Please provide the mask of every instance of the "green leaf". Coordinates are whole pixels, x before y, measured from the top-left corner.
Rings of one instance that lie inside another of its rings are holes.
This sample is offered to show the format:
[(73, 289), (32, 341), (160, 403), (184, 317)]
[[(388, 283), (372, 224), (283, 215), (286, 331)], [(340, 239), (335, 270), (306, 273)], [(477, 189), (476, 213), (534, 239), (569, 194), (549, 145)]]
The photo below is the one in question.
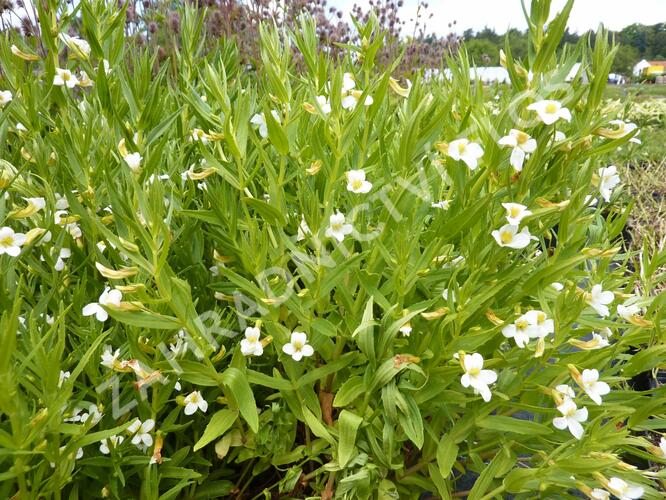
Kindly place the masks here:
[(490, 415), (476, 421), (476, 425), (481, 428), (495, 431), (529, 435), (545, 435), (553, 432), (551, 428), (543, 424), (527, 420), (518, 419), (505, 416)]
[(338, 447), (338, 460), (340, 467), (344, 468), (353, 455), (357, 431), (363, 420), (361, 417), (347, 410), (342, 410), (338, 419), (339, 444)]
[(206, 427), (202, 436), (194, 446), (193, 451), (197, 451), (215, 439), (222, 435), (231, 427), (238, 417), (238, 410), (222, 409), (214, 414)]
[(243, 372), (236, 368), (230, 367), (221, 375), (222, 383), (225, 389), (225, 393), (235, 404), (238, 407), (242, 417), (248, 424), (254, 433), (258, 432), (259, 426), (257, 410), (256, 404), (252, 390)]
[(448, 477), (457, 457), (458, 451), (458, 445), (452, 440), (450, 435), (444, 435), (440, 440), (437, 447), (436, 458), (439, 471), (444, 478)]

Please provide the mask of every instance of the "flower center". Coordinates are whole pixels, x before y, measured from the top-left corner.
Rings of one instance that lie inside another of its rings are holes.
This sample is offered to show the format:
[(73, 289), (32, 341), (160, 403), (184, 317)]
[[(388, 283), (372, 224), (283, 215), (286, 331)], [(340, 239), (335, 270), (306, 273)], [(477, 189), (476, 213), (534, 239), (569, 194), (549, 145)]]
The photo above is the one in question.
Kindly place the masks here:
[(480, 368), (478, 368), (474, 367), (476, 368), (471, 368), (468, 372), (469, 375), (471, 376), (475, 376), (479, 375), (480, 371), (481, 371)]
[(458, 144), (458, 149), (460, 154), (464, 154), (466, 150), (466, 144), (462, 142)]
[[(336, 222), (331, 224), (331, 227), (333, 231), (341, 231), (342, 227), (343, 224), (341, 223)], [(296, 345), (295, 343), (294, 345)]]
[(509, 211), (510, 216), (514, 218), (519, 216), (521, 212), (521, 209), (518, 207), (512, 206)]
[(70, 73), (64, 72), (63, 74), (62, 72), (62, 77), (63, 81), (69, 81), (71, 77)]
[(522, 144), (526, 143), (529, 139), (529, 135), (523, 132), (518, 132), (516, 139), (518, 144)]
[(363, 181), (359, 179), (354, 179), (351, 184), (354, 189), (359, 189), (362, 187)]
[(292, 346), (298, 351), (300, 351), (304, 345), (301, 341), (294, 341), (293, 343), (292, 341)]
[(11, 236), (7, 236), (7, 237), (0, 239), (0, 246), (4, 247), (8, 247), (13, 246), (14, 242), (13, 238)]
[(552, 114), (556, 113), (558, 109), (556, 104), (552, 103), (550, 103), (546, 105), (545, 110), (547, 113)]
[(512, 242), (513, 238), (513, 236), (511, 233), (507, 232), (502, 232), (500, 236), (500, 238), (503, 244), (507, 244)]
[(576, 409), (575, 407), (570, 407), (572, 408), (567, 409), (565, 416), (568, 417), (572, 417), (575, 415)]
[(516, 321), (516, 327), (521, 330), (522, 330), (526, 329), (529, 325), (529, 324), (526, 320), (522, 319), (520, 319)]
[(538, 324), (542, 324), (546, 319), (546, 315), (542, 312), (539, 312), (537, 315), (537, 322)]

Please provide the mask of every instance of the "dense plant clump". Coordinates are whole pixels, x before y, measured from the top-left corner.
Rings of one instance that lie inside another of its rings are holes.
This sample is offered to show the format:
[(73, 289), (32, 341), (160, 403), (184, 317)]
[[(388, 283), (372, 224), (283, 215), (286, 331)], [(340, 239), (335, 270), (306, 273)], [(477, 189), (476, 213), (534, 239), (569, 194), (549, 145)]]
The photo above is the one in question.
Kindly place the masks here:
[[(127, 43), (126, 9), (84, 0), (68, 11), (55, 0), (37, 3), (42, 46), (7, 32), (0, 47), (0, 463), (1, 498), (416, 498), (425, 493), (443, 498), (662, 498), (666, 455), (666, 390), (654, 375), (665, 363), (663, 296), (651, 293), (662, 283), (666, 252), (646, 245), (637, 255), (624, 249), (621, 235), (632, 206), (614, 162), (618, 151), (634, 149), (639, 127), (608, 111), (602, 97), (615, 51), (603, 35), (557, 54), (573, 2), (551, 17), (549, 0), (533, 0), (529, 13), (530, 47), (525, 59), (514, 59), (508, 43), (500, 56), (512, 83), (489, 97), (480, 83), (471, 82), (466, 51), (449, 60), (450, 78), (395, 79), (399, 60), (377, 69), (386, 34), (372, 15), (338, 56), (321, 49), (315, 20), (303, 15), (292, 27), (259, 24), (259, 66), (249, 73), (230, 45), (205, 46), (206, 19), (195, 5), (178, 9), (180, 42), (161, 66), (154, 51)], [(572, 81), (567, 78), (578, 61), (583, 63)]]

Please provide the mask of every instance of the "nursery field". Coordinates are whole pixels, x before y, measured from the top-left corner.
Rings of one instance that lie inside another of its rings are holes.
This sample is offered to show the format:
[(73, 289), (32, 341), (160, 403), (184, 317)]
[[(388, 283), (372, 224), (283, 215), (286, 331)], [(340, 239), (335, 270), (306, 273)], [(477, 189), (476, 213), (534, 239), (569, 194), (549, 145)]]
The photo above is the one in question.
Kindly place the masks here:
[[(386, 56), (387, 34), (374, 15), (354, 25), (357, 34), (334, 46), (325, 45), (313, 15), (294, 16), (293, 23), (257, 22), (257, 59), (248, 60), (233, 36), (212, 38), (204, 9), (186, 1), (170, 14), (169, 50), (158, 50), (149, 24), (131, 21), (130, 2), (35, 2), (40, 33), (1, 32), (0, 60), (0, 499), (255, 499), (290, 498), (351, 499), (662, 499), (666, 491), (666, 307), (666, 221), (665, 102), (648, 89), (610, 90), (606, 83), (616, 50), (605, 32), (558, 50), (574, 0), (554, 14), (549, 0), (532, 0), (529, 11), (529, 51), (524, 59), (513, 58), (508, 42), (499, 57), (511, 76), (511, 86), (491, 88), (469, 80), (470, 61), (464, 46), (444, 59), (452, 78), (427, 78), (417, 69), (406, 79), (397, 56)], [(572, 82), (567, 77), (578, 61), (584, 61)]]

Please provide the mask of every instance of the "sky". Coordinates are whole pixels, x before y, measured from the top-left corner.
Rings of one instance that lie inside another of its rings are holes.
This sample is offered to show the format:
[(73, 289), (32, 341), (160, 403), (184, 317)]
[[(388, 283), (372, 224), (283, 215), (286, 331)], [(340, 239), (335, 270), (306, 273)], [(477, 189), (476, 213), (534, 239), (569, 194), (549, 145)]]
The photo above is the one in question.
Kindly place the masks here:
[[(429, 22), (427, 32), (435, 32), (439, 34), (449, 33), (448, 24), (454, 20), (458, 21), (455, 31), (460, 33), (467, 29), (480, 30), (487, 26), (502, 34), (509, 28), (525, 29), (527, 27), (523, 16), (520, 0), (425, 0), (430, 2), (428, 11), (435, 15)], [(619, 30), (631, 23), (654, 24), (666, 21), (666, 0), (576, 0), (569, 21), (569, 30), (579, 33), (596, 28), (601, 21), (608, 29)], [(330, 4), (334, 5), (344, 11), (349, 11), (355, 3), (367, 7), (369, 0), (329, 0)], [(405, 4), (402, 10), (402, 18), (409, 23), (409, 18), (414, 16), (418, 0), (404, 0)], [(553, 8), (559, 11), (566, 2), (565, 0), (553, 0)]]

